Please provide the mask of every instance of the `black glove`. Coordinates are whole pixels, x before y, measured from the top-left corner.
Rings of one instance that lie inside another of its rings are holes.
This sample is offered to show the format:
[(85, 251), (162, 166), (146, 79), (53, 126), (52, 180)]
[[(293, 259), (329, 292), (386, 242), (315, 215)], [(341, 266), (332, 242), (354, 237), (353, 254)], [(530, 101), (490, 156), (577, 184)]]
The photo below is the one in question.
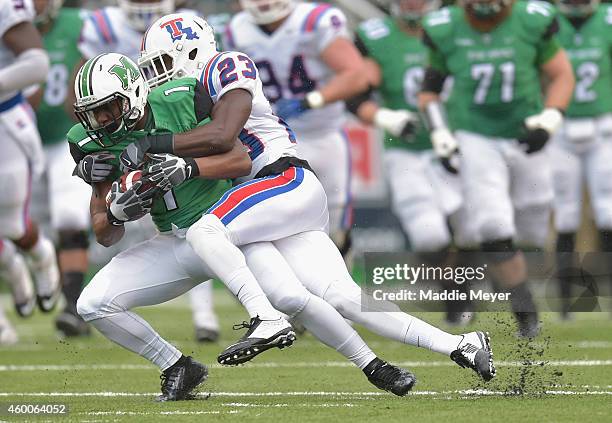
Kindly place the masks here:
[(173, 134), (169, 133), (152, 134), (146, 133), (141, 136), (137, 132), (130, 135), (138, 138), (124, 149), (120, 155), (120, 167), (123, 172), (127, 172), (139, 169), (145, 161), (145, 157), (147, 153), (173, 153)]
[(74, 169), (72, 175), (79, 177), (88, 183), (93, 183), (102, 182), (108, 179), (113, 171), (114, 166), (109, 161), (116, 158), (113, 154), (105, 152), (99, 152), (97, 153), (92, 153), (87, 155), (81, 159)]
[(134, 221), (139, 219), (151, 211), (153, 200), (159, 190), (155, 185), (150, 184), (148, 180), (141, 179), (132, 185), (132, 187), (123, 193), (121, 193), (118, 181), (113, 182), (107, 198), (107, 216), (108, 220), (112, 225), (119, 226), (129, 221)]
[(182, 158), (167, 154), (150, 154), (151, 163), (143, 173), (143, 177), (147, 177), (147, 179), (153, 183), (164, 192), (166, 192), (179, 185), (186, 180), (199, 176), (199, 169), (194, 159), (190, 158)]
[(546, 130), (542, 128), (535, 128), (537, 129), (526, 130), (526, 132), (517, 139), (520, 147), (524, 150), (526, 154), (531, 154), (539, 151), (545, 146), (548, 141), (550, 137), (550, 133)]

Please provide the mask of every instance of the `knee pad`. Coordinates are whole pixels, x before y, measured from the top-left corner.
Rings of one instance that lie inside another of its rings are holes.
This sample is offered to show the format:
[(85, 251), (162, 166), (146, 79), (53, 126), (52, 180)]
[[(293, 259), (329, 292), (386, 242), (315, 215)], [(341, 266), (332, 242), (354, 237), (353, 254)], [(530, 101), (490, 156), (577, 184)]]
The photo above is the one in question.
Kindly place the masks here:
[(92, 296), (90, 292), (85, 288), (79, 297), (77, 301), (76, 308), (77, 312), (85, 321), (89, 321), (97, 318), (102, 317), (101, 312), (102, 307), (101, 304), (101, 298), (97, 298)]
[(301, 312), (306, 306), (310, 298), (310, 293), (305, 290), (296, 292), (295, 290), (287, 291), (289, 290), (277, 289), (274, 292), (267, 296), (274, 308), (292, 318)]
[(482, 250), (486, 253), (490, 261), (495, 264), (504, 262), (513, 258), (517, 251), (512, 240), (510, 239), (503, 239), (499, 240), (484, 242), (482, 244)]
[(356, 304), (359, 308), (361, 305), (361, 290), (356, 284), (354, 289), (339, 289), (332, 284), (326, 291), (322, 298), (338, 311), (344, 318), (349, 318), (351, 311)]
[(59, 234), (59, 250), (84, 250), (88, 249), (89, 245), (89, 237), (87, 232), (79, 230), (60, 230), (58, 236)]
[(439, 216), (422, 215), (409, 222), (406, 228), (412, 250), (418, 252), (435, 252), (440, 251), (446, 248), (450, 245), (451, 241), (450, 231), (444, 219)]

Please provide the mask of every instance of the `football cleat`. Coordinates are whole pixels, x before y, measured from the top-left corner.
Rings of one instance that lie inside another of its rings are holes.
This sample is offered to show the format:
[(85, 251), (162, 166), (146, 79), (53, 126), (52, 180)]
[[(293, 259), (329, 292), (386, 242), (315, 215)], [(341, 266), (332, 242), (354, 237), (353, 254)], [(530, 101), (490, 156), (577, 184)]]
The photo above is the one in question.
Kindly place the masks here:
[(541, 330), (541, 326), (538, 318), (538, 314), (534, 312), (519, 312), (514, 314), (518, 323), (518, 327), (517, 336), (520, 338), (534, 338), (538, 336)]
[(8, 320), (4, 319), (5, 318), (0, 317), (0, 346), (4, 346), (16, 344), (18, 342), (18, 338), (17, 334), (15, 330)]
[(161, 383), (161, 395), (157, 397), (157, 401), (163, 402), (170, 401), (176, 401), (189, 399), (193, 399), (195, 395), (192, 391), (207, 379), (208, 375), (208, 368), (204, 365), (196, 361), (190, 356), (182, 356), (174, 365), (167, 369), (160, 375)]
[(31, 276), (24, 260), (21, 255), (15, 254), (10, 264), (0, 272), (0, 277), (4, 280), (10, 282), (15, 307), (17, 314), (21, 317), (27, 317), (31, 316), (36, 305), (36, 300)]
[(411, 372), (391, 364), (378, 358), (374, 358), (363, 370), (369, 381), (378, 388), (392, 393), (398, 396), (405, 396), (412, 388), (416, 382), (416, 378)]
[(238, 325), (234, 325), (234, 330), (245, 328), (249, 329), (246, 333), (238, 342), (227, 347), (218, 357), (218, 363), (225, 365), (236, 365), (244, 363), (251, 360), (258, 355), (267, 350), (275, 347), (281, 349), (292, 345), (297, 338), (291, 324), (281, 317), (274, 320), (263, 320), (256, 316), (249, 321)]
[(63, 337), (68, 337), (89, 336), (91, 332), (89, 325), (75, 312), (66, 308), (63, 312), (58, 315), (55, 320), (55, 325)]
[(196, 327), (195, 332), (195, 337), (197, 342), (204, 343), (213, 343), (217, 341), (219, 337), (219, 331), (217, 330), (201, 327)]
[(493, 361), (493, 356), (488, 333), (482, 332), (471, 332), (461, 335), (462, 339), (455, 350), (450, 354), (450, 358), (460, 366), (464, 368), (470, 368), (476, 372), (483, 380), (488, 381), (495, 377), (496, 371)]
[(44, 240), (48, 245), (48, 254), (39, 260), (35, 260), (29, 256), (29, 266), (34, 276), (38, 304), (41, 311), (46, 312), (52, 311), (59, 299), (61, 294), (60, 275), (56, 259), (55, 249), (49, 240)]

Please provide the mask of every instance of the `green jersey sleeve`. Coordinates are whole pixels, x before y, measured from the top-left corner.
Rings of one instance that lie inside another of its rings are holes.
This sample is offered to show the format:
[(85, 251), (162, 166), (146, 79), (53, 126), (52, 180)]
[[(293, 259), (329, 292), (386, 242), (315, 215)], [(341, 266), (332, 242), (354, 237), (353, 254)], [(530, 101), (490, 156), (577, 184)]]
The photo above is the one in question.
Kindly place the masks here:
[(519, 18), (525, 30), (525, 34), (533, 37), (533, 41), (537, 48), (536, 64), (540, 66), (550, 60), (562, 48), (556, 36), (559, 27), (556, 8), (549, 3), (542, 1), (533, 1), (519, 1), (514, 6), (514, 12)]
[(446, 59), (448, 55), (448, 48), (454, 45), (453, 40), (455, 32), (454, 25), (457, 20), (462, 18), (463, 14), (462, 9), (455, 7), (446, 7), (439, 10), (432, 12), (425, 16), (423, 23), (424, 34), (423, 41), (428, 49), (428, 66), (442, 73), (447, 74), (448, 70)]

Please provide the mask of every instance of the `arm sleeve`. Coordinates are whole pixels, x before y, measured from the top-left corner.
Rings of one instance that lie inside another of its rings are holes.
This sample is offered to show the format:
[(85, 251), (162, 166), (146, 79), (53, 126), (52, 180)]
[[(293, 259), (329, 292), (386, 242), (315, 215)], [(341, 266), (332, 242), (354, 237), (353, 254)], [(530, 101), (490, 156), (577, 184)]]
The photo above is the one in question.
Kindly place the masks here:
[[(345, 38), (349, 40), (351, 39), (351, 35), (347, 25), (347, 19), (343, 12), (334, 7), (329, 7), (322, 11), (320, 16), (315, 23), (316, 39), (316, 48), (319, 53), (323, 52), (332, 42), (338, 38)], [(309, 20), (316, 10), (311, 13), (307, 19), (306, 25), (308, 25)]]
[(197, 122), (200, 122), (209, 117), (211, 113), (213, 106), (213, 102), (209, 94), (206, 90), (204, 86), (197, 80), (194, 90), (194, 109)]
[(202, 74), (200, 80), (215, 103), (226, 93), (235, 89), (243, 89), (249, 92), (254, 98), (261, 83), (257, 69), (253, 61), (246, 54), (238, 52), (225, 52), (219, 54), (212, 59)]
[(3, 37), (6, 32), (14, 26), (23, 22), (32, 22), (35, 15), (31, 1), (22, 1), (2, 0), (0, 3), (0, 38)]

